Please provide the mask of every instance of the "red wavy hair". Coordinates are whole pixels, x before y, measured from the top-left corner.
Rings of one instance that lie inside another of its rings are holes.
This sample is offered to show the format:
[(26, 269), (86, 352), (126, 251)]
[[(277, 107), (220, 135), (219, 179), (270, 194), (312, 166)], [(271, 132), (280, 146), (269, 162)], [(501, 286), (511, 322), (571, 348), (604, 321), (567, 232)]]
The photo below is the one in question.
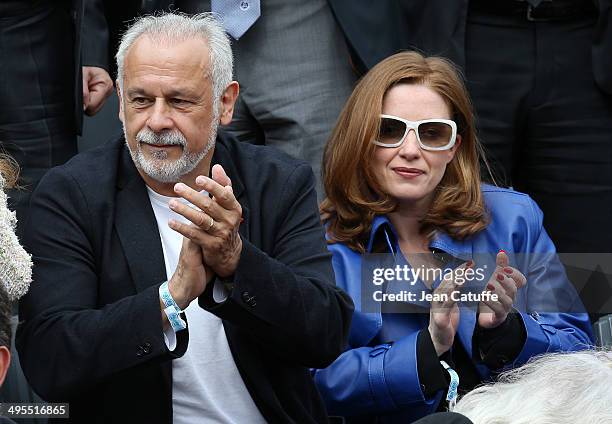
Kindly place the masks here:
[(382, 191), (371, 165), (371, 159), (377, 146), (372, 143), (378, 134), (384, 96), (394, 86), (401, 83), (426, 85), (443, 97), (449, 106), (462, 138), (462, 142), (436, 190), (431, 208), (421, 223), (421, 231), (430, 238), (438, 231), (442, 231), (457, 239), (469, 237), (484, 229), (488, 223), (488, 219), (480, 187), (480, 164), (482, 149), (476, 137), (472, 106), (461, 76), (453, 64), (445, 59), (437, 57), (426, 57), (416, 52), (402, 52), (385, 59), (368, 72), (357, 85), (342, 111), (325, 149), (323, 159), (323, 180), (326, 196), (320, 207), (322, 221), (326, 223), (330, 242), (342, 242), (357, 251), (364, 252), (374, 217), (392, 212), (397, 208), (397, 201)]

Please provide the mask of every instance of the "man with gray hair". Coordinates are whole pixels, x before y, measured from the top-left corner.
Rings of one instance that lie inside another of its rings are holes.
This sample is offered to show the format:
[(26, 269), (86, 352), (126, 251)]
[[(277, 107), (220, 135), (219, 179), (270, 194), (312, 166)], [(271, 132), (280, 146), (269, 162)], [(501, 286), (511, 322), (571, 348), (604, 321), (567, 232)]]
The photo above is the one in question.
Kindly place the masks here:
[(22, 302), (17, 344), (25, 374), (36, 391), (47, 400), (69, 402), (72, 422), (191, 423), (327, 422), (325, 410), (310, 376), (309, 368), (323, 368), (333, 361), (345, 346), (353, 306), (347, 295), (335, 287), (331, 262), (317, 212), (314, 177), (308, 165), (271, 148), (242, 144), (216, 128), (231, 121), (239, 86), (232, 78), (232, 53), (225, 32), (209, 14), (192, 16), (170, 14), (144, 17), (133, 24), (124, 35), (117, 54), (120, 115), (125, 135), (50, 171), (33, 196), (26, 242), (34, 256), (34, 282), (29, 294)]

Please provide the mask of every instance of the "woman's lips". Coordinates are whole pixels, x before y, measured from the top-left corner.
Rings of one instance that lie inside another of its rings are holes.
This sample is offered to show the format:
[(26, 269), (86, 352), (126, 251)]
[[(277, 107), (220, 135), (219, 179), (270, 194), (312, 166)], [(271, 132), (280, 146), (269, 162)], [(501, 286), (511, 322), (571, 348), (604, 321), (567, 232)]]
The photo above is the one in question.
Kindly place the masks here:
[(397, 168), (393, 168), (393, 171), (397, 174), (404, 178), (415, 178), (419, 176), (424, 174), (425, 172), (419, 169), (414, 168), (410, 168), (398, 167)]

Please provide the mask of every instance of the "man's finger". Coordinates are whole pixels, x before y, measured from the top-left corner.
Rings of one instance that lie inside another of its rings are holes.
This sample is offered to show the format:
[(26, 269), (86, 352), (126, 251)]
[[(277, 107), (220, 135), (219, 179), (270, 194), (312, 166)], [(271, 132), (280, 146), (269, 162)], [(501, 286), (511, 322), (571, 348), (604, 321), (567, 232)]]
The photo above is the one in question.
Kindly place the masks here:
[(100, 91), (97, 86), (94, 86), (93, 90), (90, 90), (90, 94), (88, 106), (86, 111), (89, 116), (94, 115), (101, 109), (105, 101), (108, 96), (106, 94), (106, 90)]
[(201, 255), (201, 247), (190, 239), (186, 237), (183, 237), (182, 240), (181, 252), (179, 256), (182, 254), (197, 255)]
[(228, 210), (237, 210), (241, 211), (241, 207), (239, 203), (236, 199), (230, 186), (223, 186), (213, 179), (203, 176), (198, 176), (195, 183), (201, 187), (214, 197), (214, 199), (219, 205)]
[(225, 171), (221, 165), (219, 164), (215, 164), (212, 169), (212, 179), (224, 187), (228, 186), (232, 186), (231, 180), (227, 175)]
[(205, 231), (194, 225), (181, 222), (171, 218), (168, 222), (168, 226), (173, 230), (179, 233), (196, 244), (203, 249), (205, 249), (215, 243), (215, 237), (205, 232)]
[(112, 82), (109, 78), (108, 80), (98, 81), (92, 84), (90, 81), (89, 92), (89, 101), (86, 113), (91, 116), (96, 114), (102, 107), (107, 98), (112, 94), (113, 88)]
[(190, 240), (200, 245), (202, 240), (201, 239), (201, 234), (204, 231), (193, 225), (187, 224), (171, 218), (168, 222), (168, 226), (173, 230), (179, 233)]
[[(233, 227), (239, 218), (237, 214), (238, 212), (223, 207), (216, 199), (212, 199), (206, 194), (198, 192), (183, 183), (177, 183), (174, 187), (174, 192), (184, 199), (188, 201), (197, 208), (209, 215), (217, 222), (225, 222)], [(190, 216), (184, 215), (181, 211), (185, 210), (181, 206), (180, 202), (175, 202), (171, 201), (172, 209), (184, 216), (195, 224), (200, 226), (196, 216), (196, 221), (193, 221)]]
[[(96, 114), (102, 107), (105, 100), (109, 97), (113, 90), (113, 85), (109, 75), (103, 68), (88, 66), (82, 66), (84, 99), (84, 109), (87, 115), (91, 116)], [(86, 89), (88, 94), (85, 96)], [(86, 101), (85, 103), (85, 97), (87, 97)]]
[(171, 210), (181, 215), (198, 227), (199, 227), (209, 234), (214, 234), (220, 230), (222, 225), (226, 225), (219, 220), (215, 220), (212, 216), (201, 210), (189, 206), (175, 199), (170, 201), (169, 206)]
[[(208, 228), (210, 220), (207, 217), (211, 217), (218, 223), (228, 221), (227, 216), (228, 212), (207, 196), (194, 191), (185, 193), (184, 198), (197, 207), (196, 208), (187, 205), (177, 199), (172, 199), (169, 203), (170, 209), (183, 216), (196, 225), (204, 229)], [(202, 217), (202, 213), (207, 216)]]
[(90, 100), (89, 88), (88, 87), (85, 75), (83, 75), (83, 89), (82, 87), (83, 95), (83, 111), (87, 110)]

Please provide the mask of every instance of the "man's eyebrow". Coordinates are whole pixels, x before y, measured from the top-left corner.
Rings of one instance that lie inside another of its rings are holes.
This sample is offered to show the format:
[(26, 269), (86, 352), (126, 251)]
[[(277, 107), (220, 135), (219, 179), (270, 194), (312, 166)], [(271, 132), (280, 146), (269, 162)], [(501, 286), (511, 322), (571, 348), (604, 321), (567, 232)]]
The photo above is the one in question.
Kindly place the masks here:
[[(195, 94), (191, 90), (187, 89), (172, 89), (165, 91), (164, 96), (169, 98), (180, 97), (193, 97)], [(131, 88), (127, 90), (127, 97), (140, 96), (148, 96), (146, 90), (142, 88)]]
[(144, 89), (140, 88), (131, 88), (127, 90), (127, 96), (130, 97), (138, 95), (145, 96), (146, 96), (146, 92)]
[(191, 90), (187, 89), (171, 89), (166, 91), (165, 92), (165, 96), (168, 97), (172, 98), (177, 97), (190, 97), (194, 96), (194, 94)]

